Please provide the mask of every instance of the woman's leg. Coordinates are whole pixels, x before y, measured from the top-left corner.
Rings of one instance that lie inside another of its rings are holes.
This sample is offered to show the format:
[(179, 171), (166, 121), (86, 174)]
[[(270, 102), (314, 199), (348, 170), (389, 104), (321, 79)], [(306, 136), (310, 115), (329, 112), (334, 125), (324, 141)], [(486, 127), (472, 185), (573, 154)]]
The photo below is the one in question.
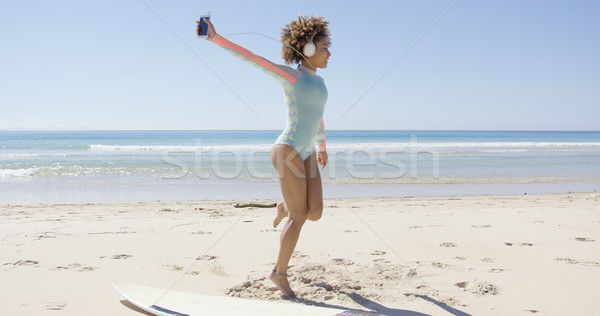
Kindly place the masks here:
[(280, 274), (287, 274), (287, 270), (290, 258), (298, 240), (301, 229), (308, 216), (307, 197), (307, 180), (304, 163), (294, 148), (287, 145), (275, 145), (271, 153), (271, 160), (279, 176), (281, 189), (289, 216), (288, 220), (283, 228), (280, 239), (280, 249), (275, 268), (273, 273), (271, 273), (270, 278), (277, 286), (284, 295), (291, 297), (295, 296), (289, 285), (286, 277)]
[(318, 163), (316, 157), (316, 153), (313, 153), (308, 159), (304, 161), (305, 171), (307, 178), (306, 184), (307, 186), (307, 203), (308, 209), (307, 220), (315, 221), (321, 218), (323, 210), (323, 205), (322, 184), (319, 169)]
[[(312, 221), (320, 219), (323, 209), (322, 184), (319, 170), (318, 169), (318, 163), (316, 159), (316, 153), (312, 153), (310, 157), (303, 162), (305, 168), (307, 191), (307, 203), (308, 211), (307, 218)], [(277, 205), (277, 215), (273, 222), (273, 227), (277, 227), (283, 218), (288, 217), (288, 211), (284, 202), (279, 202)]]

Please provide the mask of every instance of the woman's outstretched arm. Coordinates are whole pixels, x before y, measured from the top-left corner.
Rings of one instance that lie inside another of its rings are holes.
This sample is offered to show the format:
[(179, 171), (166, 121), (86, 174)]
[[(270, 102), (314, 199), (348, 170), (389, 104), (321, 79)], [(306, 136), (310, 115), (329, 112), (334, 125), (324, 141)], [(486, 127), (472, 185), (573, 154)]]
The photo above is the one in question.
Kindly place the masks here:
[(281, 82), (288, 82), (292, 84), (296, 81), (298, 75), (295, 70), (289, 67), (275, 64), (260, 56), (254, 54), (248, 50), (224, 38), (216, 33), (214, 26), (210, 20), (204, 19), (209, 28), (206, 40), (207, 39), (220, 46), (235, 56), (253, 65)]

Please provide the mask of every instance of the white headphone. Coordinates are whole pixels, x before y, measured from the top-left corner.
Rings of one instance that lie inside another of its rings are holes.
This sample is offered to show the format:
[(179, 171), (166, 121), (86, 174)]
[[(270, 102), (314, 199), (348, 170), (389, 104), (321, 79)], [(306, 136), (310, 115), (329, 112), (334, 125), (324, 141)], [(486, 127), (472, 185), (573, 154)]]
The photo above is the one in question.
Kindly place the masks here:
[(316, 46), (313, 41), (314, 38), (317, 32), (314, 32), (309, 42), (304, 45), (303, 50), (303, 55), (308, 58), (314, 56), (316, 52)]

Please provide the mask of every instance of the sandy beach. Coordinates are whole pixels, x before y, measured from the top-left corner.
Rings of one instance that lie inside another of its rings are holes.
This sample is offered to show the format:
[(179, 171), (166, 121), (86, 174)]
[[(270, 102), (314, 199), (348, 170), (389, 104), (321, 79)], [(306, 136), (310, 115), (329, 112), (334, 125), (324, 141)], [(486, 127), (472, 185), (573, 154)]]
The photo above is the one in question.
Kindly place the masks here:
[(0, 309), (7, 315), (142, 315), (122, 302), (123, 298), (110, 286), (111, 279), (182, 291), (286, 302), (290, 304), (314, 304), (377, 312), (388, 315), (592, 315), (599, 314), (600, 272), (600, 193), (587, 193), (499, 196), (326, 199), (323, 219), (305, 224), (289, 270), (291, 284), (300, 299), (284, 301), (266, 277), (274, 263), (278, 248), (280, 228), (271, 228), (275, 208), (233, 207), (237, 203), (271, 203), (275, 200), (217, 201), (52, 203), (3, 204), (0, 208)]

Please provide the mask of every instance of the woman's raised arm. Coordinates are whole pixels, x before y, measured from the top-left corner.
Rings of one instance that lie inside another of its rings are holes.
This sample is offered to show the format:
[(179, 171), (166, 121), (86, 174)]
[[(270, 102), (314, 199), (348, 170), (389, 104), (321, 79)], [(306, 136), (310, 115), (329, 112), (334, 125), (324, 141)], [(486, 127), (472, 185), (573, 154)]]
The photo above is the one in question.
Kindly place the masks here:
[[(207, 39), (220, 46), (235, 56), (253, 65), (269, 75), (275, 78), (283, 84), (288, 83), (293, 84), (300, 75), (296, 70), (284, 65), (278, 65), (260, 56), (256, 55), (248, 50), (232, 42), (217, 34), (213, 25), (210, 20), (204, 19), (209, 28), (206, 40)], [(199, 23), (197, 20), (197, 29)]]

